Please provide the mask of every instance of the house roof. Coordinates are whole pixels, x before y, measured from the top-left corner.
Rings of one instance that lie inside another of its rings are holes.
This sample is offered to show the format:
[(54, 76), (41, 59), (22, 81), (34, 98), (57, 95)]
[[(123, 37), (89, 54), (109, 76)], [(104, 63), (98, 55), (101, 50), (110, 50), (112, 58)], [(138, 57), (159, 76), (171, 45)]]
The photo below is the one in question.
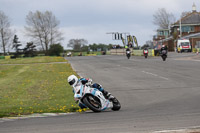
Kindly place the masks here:
[(168, 41), (173, 39), (173, 36), (171, 36), (165, 39), (160, 40), (157, 42), (163, 42)]
[(200, 33), (193, 33), (195, 34), (190, 34), (186, 36), (181, 37), (180, 39), (184, 39), (195, 38), (199, 38), (200, 37)]
[(157, 29), (157, 31), (169, 31), (169, 29)]
[[(184, 36), (178, 39), (186, 39), (195, 38), (199, 38), (200, 37), (200, 33), (195, 33), (193, 34), (189, 34), (191, 35)], [(171, 36), (165, 39), (160, 40), (157, 42), (163, 42), (168, 41), (173, 39), (173, 36)]]
[[(184, 17), (182, 18), (181, 19), (181, 24), (184, 25), (200, 25), (200, 12), (199, 12), (193, 11), (195, 12), (190, 13)], [(174, 26), (179, 26), (180, 22), (180, 20), (177, 21), (177, 22), (172, 25)]]

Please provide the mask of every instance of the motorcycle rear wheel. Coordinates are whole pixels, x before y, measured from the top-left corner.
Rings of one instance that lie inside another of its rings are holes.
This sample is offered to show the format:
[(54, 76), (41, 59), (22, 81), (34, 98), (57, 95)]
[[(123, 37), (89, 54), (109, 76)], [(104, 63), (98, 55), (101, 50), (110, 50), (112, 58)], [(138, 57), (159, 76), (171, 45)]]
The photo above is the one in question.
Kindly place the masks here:
[(101, 103), (98, 98), (92, 95), (88, 95), (90, 96), (86, 96), (83, 100), (84, 104), (90, 109), (95, 112), (101, 112)]

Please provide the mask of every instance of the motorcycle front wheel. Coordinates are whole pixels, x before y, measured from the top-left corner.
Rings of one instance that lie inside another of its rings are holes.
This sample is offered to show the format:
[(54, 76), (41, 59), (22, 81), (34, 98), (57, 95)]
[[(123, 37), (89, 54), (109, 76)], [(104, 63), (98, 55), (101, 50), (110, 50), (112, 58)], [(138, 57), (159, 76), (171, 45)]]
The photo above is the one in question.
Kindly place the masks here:
[(166, 59), (166, 55), (163, 55), (162, 58), (164, 62)]
[(114, 111), (118, 111), (121, 107), (121, 105), (119, 101), (115, 98), (111, 101), (113, 102), (113, 106), (112, 110)]
[(128, 60), (130, 57), (130, 55), (127, 55)]
[(95, 112), (101, 112), (101, 104), (100, 100), (96, 97), (92, 95), (88, 95), (90, 96), (86, 96), (83, 100), (84, 104), (90, 109)]

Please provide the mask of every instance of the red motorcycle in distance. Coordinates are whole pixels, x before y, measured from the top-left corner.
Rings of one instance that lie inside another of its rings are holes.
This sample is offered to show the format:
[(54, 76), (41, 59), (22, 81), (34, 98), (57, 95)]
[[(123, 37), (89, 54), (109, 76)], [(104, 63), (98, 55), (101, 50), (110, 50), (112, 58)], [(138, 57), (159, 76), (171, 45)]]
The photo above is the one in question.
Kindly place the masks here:
[(143, 51), (144, 57), (147, 58), (148, 54), (148, 49), (146, 47)]

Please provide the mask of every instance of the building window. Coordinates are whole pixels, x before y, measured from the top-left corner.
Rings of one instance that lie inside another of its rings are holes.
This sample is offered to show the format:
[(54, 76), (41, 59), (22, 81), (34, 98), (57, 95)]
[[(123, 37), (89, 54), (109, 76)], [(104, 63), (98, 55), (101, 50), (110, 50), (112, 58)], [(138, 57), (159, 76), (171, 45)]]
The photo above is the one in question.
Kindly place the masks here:
[(196, 41), (196, 44), (195, 48), (200, 48), (200, 41)]
[(165, 37), (169, 36), (169, 32), (167, 31), (159, 31), (158, 34), (158, 36), (165, 36)]
[(164, 36), (164, 35), (163, 31), (159, 31), (158, 34), (160, 36)]
[(168, 31), (165, 31), (164, 34), (165, 37), (168, 37), (169, 35)]
[(182, 27), (182, 32), (194, 32), (194, 26), (182, 26), (181, 29)]

